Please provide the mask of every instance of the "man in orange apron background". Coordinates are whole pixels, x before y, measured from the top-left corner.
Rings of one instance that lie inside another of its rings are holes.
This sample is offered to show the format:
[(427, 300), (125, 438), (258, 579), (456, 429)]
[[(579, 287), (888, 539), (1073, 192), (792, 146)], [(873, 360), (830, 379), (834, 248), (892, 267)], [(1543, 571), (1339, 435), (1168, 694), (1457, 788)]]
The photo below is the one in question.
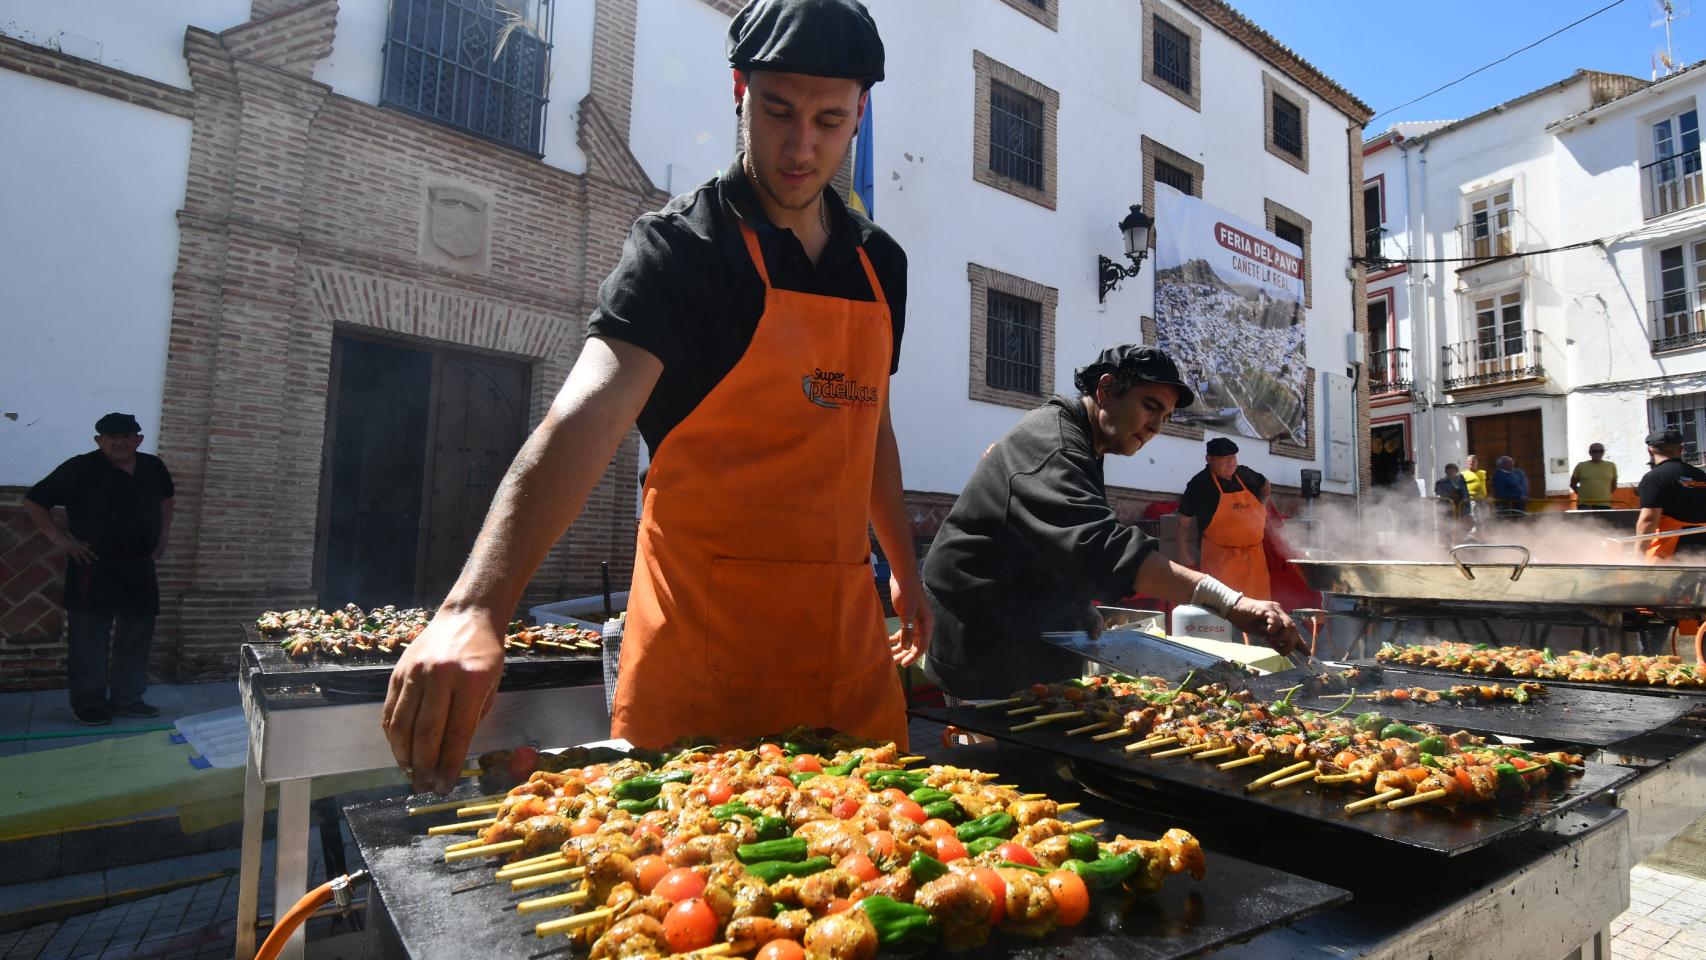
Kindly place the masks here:
[[(829, 190), (863, 116), (869, 87), (883, 78), (883, 45), (871, 16), (857, 0), (755, 0), (735, 15), (727, 38), (741, 150), (730, 170), (635, 221), (616, 269), (603, 282), (585, 348), (545, 418), (519, 453), (496, 496), (468, 563), (427, 631), (411, 645), (393, 674), (382, 721), (397, 760), (419, 788), (451, 786), (501, 675), (503, 631), (537, 565), (574, 519), (629, 427), (637, 424), (651, 451), (614, 706), (612, 734), (650, 748), (687, 736), (748, 737), (804, 724), (905, 743), (906, 719), (896, 664), (910, 665), (924, 649), (932, 626), (911, 543), (889, 406), (889, 375), (897, 369), (906, 291), (906, 259), (897, 243)], [(868, 524), (891, 564), (891, 596), (903, 628), (888, 638), (870, 574)]]
[(1253, 599), (1272, 599), (1263, 545), (1269, 482), (1261, 474), (1237, 463), (1238, 446), (1226, 437), (1217, 437), (1206, 443), (1206, 467), (1189, 481), (1179, 504), (1181, 539), (1189, 552), (1200, 540), (1200, 570)]
[[(1637, 490), (1641, 509), (1637, 521), (1636, 534), (1644, 535), (1706, 525), (1706, 472), (1682, 459), (1684, 438), (1676, 428), (1666, 427), (1652, 431), (1645, 439), (1654, 465), (1641, 480)], [(1648, 562), (1657, 563), (1675, 559), (1680, 563), (1706, 564), (1706, 533), (1686, 536), (1656, 539), (1643, 543), (1643, 553)]]

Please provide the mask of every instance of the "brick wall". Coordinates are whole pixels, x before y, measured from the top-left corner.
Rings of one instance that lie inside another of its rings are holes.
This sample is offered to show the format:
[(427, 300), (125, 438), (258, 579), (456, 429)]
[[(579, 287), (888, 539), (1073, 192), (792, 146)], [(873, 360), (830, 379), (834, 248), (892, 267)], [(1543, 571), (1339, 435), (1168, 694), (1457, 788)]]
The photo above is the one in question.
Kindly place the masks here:
[(65, 560), (36, 529), (19, 504), (24, 490), (17, 488), (0, 488), (0, 689), (56, 688), (64, 685), (65, 649), (63, 641), (64, 615), (60, 602)]

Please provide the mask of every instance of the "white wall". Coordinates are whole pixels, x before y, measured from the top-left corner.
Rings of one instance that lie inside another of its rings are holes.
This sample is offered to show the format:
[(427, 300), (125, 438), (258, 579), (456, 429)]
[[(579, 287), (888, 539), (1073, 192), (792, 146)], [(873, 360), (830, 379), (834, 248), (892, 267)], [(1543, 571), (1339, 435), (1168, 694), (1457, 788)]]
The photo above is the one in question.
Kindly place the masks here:
[(175, 214), (183, 203), (190, 144), (190, 121), (9, 71), (0, 71), (0, 116), (6, 117), (7, 134), (0, 141), (0, 182), (8, 185), (8, 212), (0, 221), (0, 336), (0, 485), (33, 484), (66, 457), (91, 449), (94, 420), (111, 410), (135, 413), (147, 438), (143, 450), (153, 451), (158, 431), (178, 238)]
[(731, 75), (723, 45), (730, 19), (698, 0), (640, 0), (637, 21), (634, 70), (635, 82), (629, 146), (655, 185), (673, 194), (688, 192), (726, 167), (734, 158), (736, 120), (733, 110)]
[[(182, 54), (185, 25), (193, 25), (216, 33), (249, 20), (250, 0), (11, 0), (0, 3), (0, 33), (8, 36), (182, 88), (190, 87), (187, 67)], [(343, 0), (346, 4), (363, 0)]]
[[(1145, 133), (1205, 164), (1204, 200), (1254, 223), (1264, 223), (1264, 196), (1312, 219), (1313, 307), (1309, 312), (1309, 364), (1324, 373), (1344, 373), (1347, 334), (1351, 329), (1351, 286), (1344, 273), (1350, 253), (1347, 119), (1293, 83), (1287, 86), (1309, 98), (1310, 173), (1306, 175), (1264, 151), (1261, 61), (1213, 27), (1203, 24), (1202, 114), (1195, 113), (1141, 80), (1141, 7), (1121, 0), (1081, 0), (1061, 4), (1058, 34), (1002, 3), (979, 0), (871, 0), (870, 7), (886, 41), (888, 80), (874, 88), (877, 219), (909, 253), (908, 324), (893, 400), (907, 488), (958, 493), (983, 450), (1023, 415), (1023, 410), (968, 400), (969, 306), (968, 261), (1025, 277), (1060, 290), (1056, 322), (1055, 391), (1070, 393), (1072, 372), (1106, 346), (1141, 338), (1140, 316), (1152, 313), (1152, 265), (1097, 304), (1096, 255), (1119, 255), (1121, 240), (1115, 223), (1142, 197), (1141, 136)], [(974, 48), (1060, 92), (1057, 209), (1053, 211), (973, 181)], [(1159, 437), (1133, 458), (1108, 458), (1107, 481), (1113, 485), (1177, 492), (1202, 465), (1202, 443)], [(1270, 456), (1263, 441), (1245, 440), (1241, 460), (1283, 484), (1296, 484), (1301, 467), (1324, 467), (1325, 417), (1319, 417), (1315, 463)], [(1328, 491), (1349, 492), (1350, 485), (1328, 483)], [(1325, 408), (1318, 380), (1316, 410)]]

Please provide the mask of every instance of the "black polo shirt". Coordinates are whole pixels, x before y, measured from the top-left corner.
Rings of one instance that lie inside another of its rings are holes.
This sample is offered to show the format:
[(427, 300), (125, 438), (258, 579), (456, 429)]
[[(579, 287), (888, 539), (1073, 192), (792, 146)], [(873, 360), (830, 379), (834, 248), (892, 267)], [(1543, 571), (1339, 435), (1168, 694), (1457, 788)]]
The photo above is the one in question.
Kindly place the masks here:
[(1188, 482), (1180, 501), (1178, 511), (1181, 515), (1197, 518), (1200, 527), (1206, 527), (1216, 512), (1222, 492), (1237, 493), (1240, 489), (1239, 481), (1243, 482), (1243, 487), (1259, 497), (1268, 481), (1263, 475), (1244, 465), (1236, 467), (1234, 479), (1220, 480), (1207, 467), (1191, 478)]
[(877, 299), (856, 251), (862, 245), (876, 273), (893, 318), (892, 371), (897, 369), (904, 322), (907, 263), (902, 247), (868, 219), (851, 210), (831, 189), (824, 191), (832, 232), (815, 268), (794, 232), (774, 226), (764, 213), (737, 157), (729, 171), (670, 201), (662, 210), (641, 216), (631, 228), (618, 264), (600, 287), (599, 302), (589, 321), (588, 334), (623, 341), (647, 350), (663, 363), (662, 375), (638, 418), (638, 426), (653, 454), (669, 431), (687, 417), (744, 355), (763, 312), (765, 288), (745, 246), (739, 226), (743, 220), (755, 229), (772, 284), (781, 289), (867, 302)]
[(161, 501), (175, 496), (172, 478), (160, 458), (138, 451), (133, 473), (113, 465), (102, 452), (96, 450), (68, 459), (26, 493), (28, 499), (48, 509), (61, 505), (67, 509), (70, 535), (89, 544), (100, 560), (151, 558), (161, 533)]
[[(1658, 508), (1666, 517), (1685, 523), (1706, 523), (1706, 471), (1680, 460), (1670, 459), (1655, 466), (1644, 475), (1637, 488), (1641, 508)], [(1706, 534), (1677, 538), (1677, 552), (1698, 555), (1706, 554)]]

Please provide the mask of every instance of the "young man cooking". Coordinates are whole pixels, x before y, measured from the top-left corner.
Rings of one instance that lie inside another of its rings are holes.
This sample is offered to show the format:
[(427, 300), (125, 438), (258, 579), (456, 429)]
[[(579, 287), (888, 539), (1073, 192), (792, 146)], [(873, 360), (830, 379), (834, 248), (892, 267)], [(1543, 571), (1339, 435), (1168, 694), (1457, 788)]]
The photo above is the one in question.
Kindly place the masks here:
[[(1649, 432), (1646, 441), (1654, 466), (1642, 477), (1637, 490), (1641, 509), (1637, 519), (1636, 535), (1643, 535), (1706, 525), (1706, 472), (1682, 460), (1684, 438), (1676, 428), (1668, 427)], [(1687, 564), (1706, 564), (1706, 533), (1656, 539), (1642, 543), (1644, 557), (1650, 562), (1661, 562), (1674, 558)]]
[[(905, 743), (906, 719), (896, 665), (912, 663), (927, 641), (930, 618), (915, 564), (889, 410), (888, 379), (897, 364), (906, 286), (904, 253), (894, 241), (827, 189), (860, 123), (868, 88), (883, 77), (883, 46), (873, 20), (857, 0), (756, 0), (733, 18), (727, 41), (741, 151), (730, 171), (635, 222), (616, 270), (604, 281), (585, 348), (540, 427), (530, 436), (500, 487), (469, 561), (428, 630), (411, 646), (394, 673), (382, 721), (398, 762), (418, 785), (445, 789), (455, 781), (475, 727), (489, 706), (501, 672), (503, 631), (535, 569), (579, 511), (627, 429), (636, 422), (651, 451), (611, 734), (651, 748), (687, 735), (750, 737), (805, 723)], [(892, 565), (891, 595), (904, 628), (888, 641), (869, 566), (868, 520)]]
[(1070, 677), (1082, 668), (1080, 659), (1039, 639), (1041, 632), (1100, 628), (1100, 619), (1092, 604), (1138, 593), (1206, 606), (1284, 651), (1297, 642), (1296, 628), (1277, 604), (1246, 597), (1221, 582), (1170, 562), (1157, 551), (1158, 542), (1118, 520), (1105, 495), (1103, 461), (1105, 455), (1132, 456), (1155, 436), (1175, 407), (1193, 399), (1172, 360), (1156, 347), (1125, 345), (1108, 349), (1075, 375), (1078, 397), (1056, 397), (1027, 415), (985, 454), (937, 535), (925, 563), (925, 580), (937, 622), (924, 672), (951, 695), (962, 699), (1002, 697), (1025, 685)]

